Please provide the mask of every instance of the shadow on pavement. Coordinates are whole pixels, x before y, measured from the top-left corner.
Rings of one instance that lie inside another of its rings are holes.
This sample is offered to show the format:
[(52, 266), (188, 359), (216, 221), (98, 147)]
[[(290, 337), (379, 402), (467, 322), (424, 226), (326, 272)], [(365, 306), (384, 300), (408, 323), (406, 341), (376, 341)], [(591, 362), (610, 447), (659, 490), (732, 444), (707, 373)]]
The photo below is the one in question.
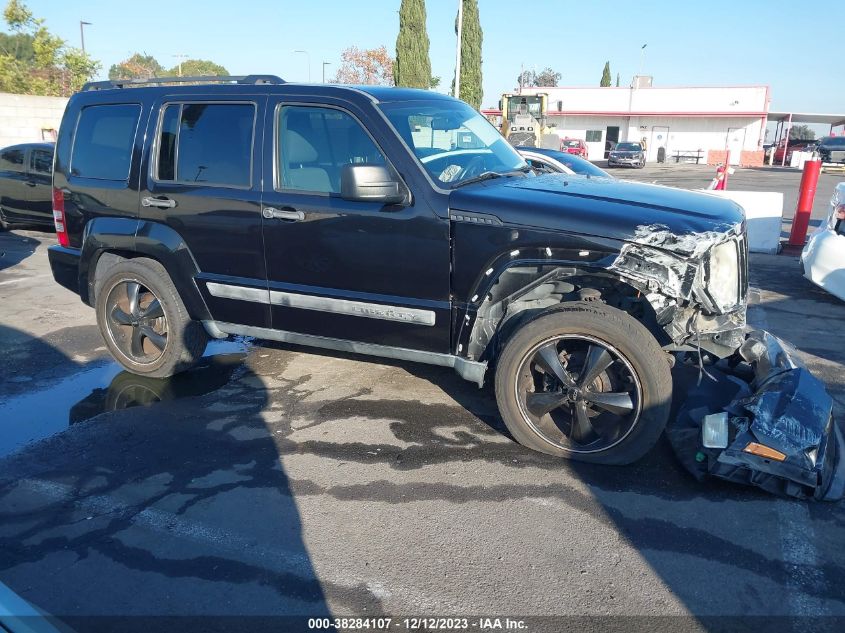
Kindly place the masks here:
[(28, 236), (19, 234), (12, 232), (0, 230), (0, 271), (4, 270), (18, 264), (34, 253), (40, 243), (39, 241)]
[[(214, 358), (196, 371), (174, 380), (152, 380), (121, 373), (65, 412), (65, 424), (99, 411), (102, 415), (0, 460), (0, 581), (31, 604), (80, 631), (147, 630), (214, 630), (211, 618), (242, 630), (295, 630), (308, 617), (329, 616), (329, 609), (301, 533), (301, 522), (273, 435), (266, 427), (261, 412), (271, 406), (261, 380), (247, 362), (236, 367)], [(27, 346), (73, 374), (87, 368), (34, 339)], [(194, 394), (206, 390), (208, 379), (219, 397), (213, 404)], [(0, 341), (23, 336), (0, 327)], [(6, 397), (4, 380), (0, 401), (7, 403), (23, 396)], [(7, 416), (0, 424), (15, 424)]]

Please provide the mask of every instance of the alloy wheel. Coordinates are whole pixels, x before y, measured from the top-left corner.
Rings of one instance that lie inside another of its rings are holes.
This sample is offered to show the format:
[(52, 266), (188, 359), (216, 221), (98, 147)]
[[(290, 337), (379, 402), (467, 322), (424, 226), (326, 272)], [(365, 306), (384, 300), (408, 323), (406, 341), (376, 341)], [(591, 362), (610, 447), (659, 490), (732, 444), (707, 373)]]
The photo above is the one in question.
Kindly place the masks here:
[(543, 341), (529, 350), (521, 360), (515, 385), (517, 402), (524, 418), (533, 431), (545, 441), (556, 447), (575, 453), (593, 453), (606, 450), (619, 443), (632, 431), (640, 417), (642, 402), (642, 389), (639, 379), (630, 362), (612, 345), (587, 335), (561, 335)]
[(167, 319), (159, 298), (150, 290), (136, 280), (128, 279), (115, 284), (111, 289), (106, 300), (106, 319), (108, 333), (119, 352), (134, 363), (147, 365), (157, 362), (164, 353), (167, 345), (168, 329)]

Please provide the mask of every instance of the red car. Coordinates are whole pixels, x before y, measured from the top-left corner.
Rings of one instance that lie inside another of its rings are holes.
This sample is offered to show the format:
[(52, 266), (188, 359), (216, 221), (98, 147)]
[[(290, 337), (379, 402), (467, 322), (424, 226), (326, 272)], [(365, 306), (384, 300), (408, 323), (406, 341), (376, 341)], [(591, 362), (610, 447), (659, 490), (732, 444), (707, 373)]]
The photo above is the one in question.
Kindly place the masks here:
[(786, 152), (785, 161), (786, 166), (790, 164), (793, 152), (798, 151), (805, 151), (809, 147), (816, 144), (817, 141), (806, 139), (790, 139), (787, 146), (782, 139), (774, 150), (774, 154), (773, 165), (780, 165), (784, 159), (784, 151)]
[(580, 139), (572, 139), (566, 138), (561, 140), (560, 151), (579, 156), (586, 159), (588, 151), (585, 141)]

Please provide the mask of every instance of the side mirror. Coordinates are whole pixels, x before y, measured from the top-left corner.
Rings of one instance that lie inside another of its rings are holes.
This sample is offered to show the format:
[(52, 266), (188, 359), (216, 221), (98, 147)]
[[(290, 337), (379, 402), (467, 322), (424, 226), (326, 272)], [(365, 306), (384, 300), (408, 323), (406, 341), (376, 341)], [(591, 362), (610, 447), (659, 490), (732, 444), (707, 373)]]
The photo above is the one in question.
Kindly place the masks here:
[(348, 201), (380, 202), (384, 204), (397, 204), (405, 202), (406, 198), (401, 185), (386, 167), (378, 165), (347, 164), (343, 166), (341, 173), (341, 197)]

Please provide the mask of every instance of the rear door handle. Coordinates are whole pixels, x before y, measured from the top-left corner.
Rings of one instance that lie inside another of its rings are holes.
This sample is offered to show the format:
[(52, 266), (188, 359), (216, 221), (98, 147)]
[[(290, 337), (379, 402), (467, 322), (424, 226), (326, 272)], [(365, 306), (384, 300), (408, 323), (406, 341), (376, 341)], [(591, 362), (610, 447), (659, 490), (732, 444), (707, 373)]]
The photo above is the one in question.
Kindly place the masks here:
[(262, 210), (263, 217), (267, 219), (279, 219), (291, 221), (299, 221), (304, 220), (305, 216), (304, 212), (289, 208), (277, 209), (270, 207), (264, 207)]
[(168, 208), (172, 208), (178, 206), (175, 200), (167, 198), (160, 198), (146, 197), (142, 199), (142, 206), (147, 207)]
[(30, 187), (35, 187), (37, 183), (35, 181), (27, 180), (29, 181), (25, 181), (25, 184)]

